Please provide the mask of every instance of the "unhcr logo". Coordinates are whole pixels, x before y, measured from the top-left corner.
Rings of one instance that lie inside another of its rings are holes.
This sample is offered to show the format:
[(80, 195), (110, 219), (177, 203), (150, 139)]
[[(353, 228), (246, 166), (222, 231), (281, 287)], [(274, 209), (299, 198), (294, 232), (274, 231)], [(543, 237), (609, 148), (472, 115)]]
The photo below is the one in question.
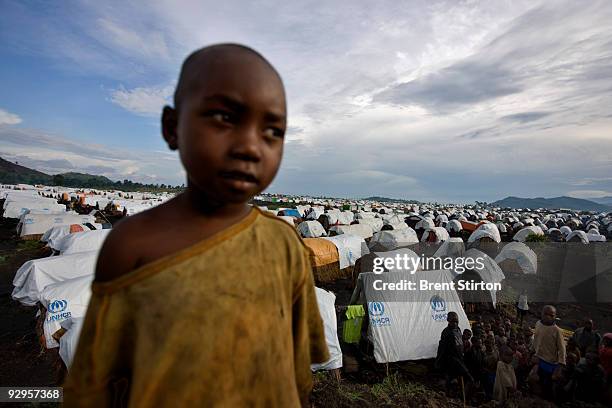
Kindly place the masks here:
[(66, 309), (67, 305), (67, 301), (65, 300), (55, 300), (49, 304), (48, 310), (52, 313), (58, 313), (62, 312)]
[(442, 312), (446, 310), (446, 304), (444, 299), (437, 295), (434, 295), (430, 300), (430, 304), (433, 311), (436, 312)]
[(379, 302), (370, 302), (369, 305), (369, 310), (370, 316), (379, 316), (384, 314), (384, 307), (383, 303)]

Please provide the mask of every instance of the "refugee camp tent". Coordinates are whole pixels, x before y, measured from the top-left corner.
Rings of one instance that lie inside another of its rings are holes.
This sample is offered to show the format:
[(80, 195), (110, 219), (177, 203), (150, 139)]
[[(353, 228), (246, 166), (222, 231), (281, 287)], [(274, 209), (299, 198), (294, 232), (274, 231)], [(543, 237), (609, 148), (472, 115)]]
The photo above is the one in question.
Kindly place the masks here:
[(501, 267), (502, 271), (506, 273), (510, 272), (528, 274), (536, 274), (537, 270), (537, 254), (522, 242), (510, 242), (504, 246), (495, 259), (495, 262)]
[(477, 241), (488, 240), (498, 243), (501, 242), (501, 238), (499, 230), (495, 224), (489, 223), (483, 223), (470, 235), (467, 242), (472, 243)]
[(602, 235), (597, 232), (598, 233), (587, 233), (587, 238), (589, 242), (606, 242), (606, 237)]
[[(314, 279), (316, 284), (324, 283), (328, 283), (344, 277), (340, 267), (339, 256), (339, 252), (336, 246), (333, 242), (320, 238), (306, 238), (302, 241), (310, 250), (310, 260)], [(344, 273), (350, 275), (350, 271), (345, 270)]]
[(279, 215), (281, 216), (276, 216), (286, 222), (293, 227), (295, 227), (295, 223), (294, 220), (297, 219), (291, 216), (285, 216)]
[(295, 209), (282, 209), (278, 211), (277, 215), (280, 216), (288, 216), (297, 218), (301, 218), (302, 217), (300, 213)]
[(414, 244), (419, 242), (416, 232), (413, 229), (406, 226), (406, 228), (397, 230), (386, 230), (375, 233), (370, 241), (369, 246), (370, 250), (383, 251), (392, 250), (400, 247)]
[(23, 221), (18, 224), (17, 231), (21, 238), (33, 238), (38, 239), (49, 229), (55, 226), (62, 225), (78, 224), (91, 223), (95, 223), (95, 217), (92, 215), (81, 215), (69, 214), (65, 215), (55, 214), (29, 214), (23, 217)]
[(61, 322), (61, 327), (65, 329), (66, 331), (60, 339), (59, 346), (59, 354), (67, 368), (70, 369), (77, 346), (84, 320), (84, 318), (70, 318)]
[(335, 305), (336, 296), (332, 293), (318, 287), (315, 287), (317, 302), (320, 314), (323, 321), (324, 331), (326, 342), (330, 355), (330, 359), (323, 363), (319, 364), (311, 364), (312, 371), (340, 369), (343, 363), (342, 358), (342, 352), (338, 338), (337, 331), (337, 319)]
[(93, 275), (87, 275), (82, 277), (56, 282), (45, 287), (40, 294), (40, 302), (46, 311), (42, 318), (44, 319), (43, 330), (47, 348), (52, 348), (59, 347), (59, 343), (53, 338), (53, 334), (57, 332), (61, 327), (61, 322), (69, 318), (84, 318), (91, 295), (91, 291), (90, 287), (94, 277)]
[(429, 228), (425, 230), (421, 238), (421, 242), (426, 242), (439, 243), (445, 241), (449, 239), (449, 233), (445, 228), (441, 227), (432, 227), (434, 228)]
[(338, 252), (340, 269), (344, 269), (356, 264), (357, 259), (369, 253), (368, 247), (364, 239), (360, 236), (349, 234), (343, 234), (330, 237), (323, 237), (322, 239), (326, 240), (332, 243), (336, 246)]
[(380, 218), (363, 218), (356, 221), (360, 224), (363, 224), (368, 225), (372, 228), (373, 232), (377, 232), (381, 230), (383, 226), (383, 220)]
[(359, 276), (361, 294), (357, 298), (363, 297), (369, 317), (368, 335), (373, 344), (375, 360), (379, 363), (435, 358), (441, 333), (447, 325), (446, 319), (449, 311), (455, 311), (459, 317), (459, 327), (463, 329), (470, 328), (469, 322), (455, 290), (436, 290), (432, 287), (418, 290), (376, 290), (374, 282), (387, 283), (413, 282), (417, 286), (423, 281), (449, 286), (453, 275), (448, 271), (418, 271), (413, 274), (402, 272), (389, 272), (381, 274), (363, 273)]
[(27, 306), (34, 306), (40, 299), (40, 294), (44, 288), (51, 284), (66, 280), (94, 274), (98, 251), (92, 251), (60, 256), (55, 256), (31, 260), (23, 264), (17, 271), (13, 280), (14, 288), (12, 294), (12, 298)]
[(590, 242), (588, 237), (586, 233), (585, 232), (580, 230), (575, 230), (577, 231), (573, 231), (567, 235), (566, 240), (568, 242), (580, 242), (584, 244), (588, 244)]
[(461, 223), (457, 220), (453, 219), (454, 220), (451, 220), (447, 223), (446, 228), (448, 232), (460, 232), (462, 229)]
[(298, 231), (302, 237), (307, 238), (315, 238), (324, 236), (328, 235), (323, 227), (318, 221), (311, 220), (309, 221), (304, 221), (300, 223), (297, 227)]
[(31, 210), (39, 210), (39, 213), (61, 213), (66, 211), (66, 206), (58, 204), (57, 200), (38, 196), (38, 197), (11, 199), (6, 199), (3, 205), (4, 212), (3, 215), (6, 218), (18, 218), (22, 215), (27, 213)]
[(462, 238), (454, 237), (444, 241), (436, 251), (433, 256), (433, 258), (445, 258), (449, 257), (453, 258), (462, 257), (465, 253), (465, 246)]
[(330, 227), (330, 235), (336, 234), (337, 235), (345, 234), (356, 235), (364, 239), (368, 239), (372, 237), (374, 232), (371, 226), (366, 224), (354, 224), (350, 225), (338, 225)]
[(538, 226), (528, 226), (521, 229), (514, 235), (513, 240), (519, 242), (525, 242), (528, 236), (531, 235), (536, 235), (541, 236), (545, 235), (541, 228)]
[(418, 222), (417, 222), (414, 228), (416, 230), (425, 230), (430, 229), (435, 227), (435, 224), (432, 219), (428, 218), (423, 218)]
[(52, 249), (59, 251), (61, 255), (65, 255), (80, 252), (85, 252), (97, 250), (100, 250), (104, 241), (111, 230), (109, 229), (103, 229), (101, 230), (96, 230), (86, 231), (79, 233), (75, 233), (66, 235), (60, 239), (53, 243)]
[[(501, 283), (505, 278), (505, 276), (499, 265), (493, 259), (483, 252), (477, 249), (472, 248), (467, 250), (464, 257), (465, 260), (472, 259), (471, 263), (479, 266), (472, 269), (482, 280), (483, 282), (490, 283)], [(493, 305), (495, 308), (496, 300), (496, 290), (492, 289), (490, 292), (490, 298)], [(456, 279), (465, 279), (460, 274)], [(480, 265), (484, 266), (480, 269)], [(470, 292), (477, 292), (475, 291), (467, 291)], [(462, 295), (461, 291), (459, 295)]]

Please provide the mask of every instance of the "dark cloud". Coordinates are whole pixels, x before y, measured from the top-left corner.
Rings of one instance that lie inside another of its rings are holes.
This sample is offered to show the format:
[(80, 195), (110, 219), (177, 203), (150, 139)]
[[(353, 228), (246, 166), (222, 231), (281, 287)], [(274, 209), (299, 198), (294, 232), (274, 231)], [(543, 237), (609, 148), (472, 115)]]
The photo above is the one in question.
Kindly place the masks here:
[(412, 81), (396, 85), (376, 96), (374, 101), (399, 105), (419, 105), (436, 112), (448, 112), (472, 104), (520, 92), (524, 89), (520, 83), (520, 78), (511, 71), (498, 64), (488, 64), (476, 61), (465, 61)]
[(504, 121), (512, 122), (525, 123), (535, 121), (551, 114), (551, 112), (539, 112), (533, 111), (535, 112), (526, 112), (509, 115), (499, 118)]
[(128, 155), (105, 146), (91, 144), (81, 143), (48, 134), (38, 130), (4, 126), (0, 126), (0, 140), (3, 143), (9, 143), (15, 145), (27, 147), (43, 148), (63, 152), (69, 152), (100, 160), (119, 160), (129, 158)]
[(458, 138), (463, 139), (478, 139), (484, 137), (492, 137), (500, 135), (501, 131), (496, 127), (488, 127), (486, 128), (482, 128), (472, 131), (464, 133), (458, 136)]

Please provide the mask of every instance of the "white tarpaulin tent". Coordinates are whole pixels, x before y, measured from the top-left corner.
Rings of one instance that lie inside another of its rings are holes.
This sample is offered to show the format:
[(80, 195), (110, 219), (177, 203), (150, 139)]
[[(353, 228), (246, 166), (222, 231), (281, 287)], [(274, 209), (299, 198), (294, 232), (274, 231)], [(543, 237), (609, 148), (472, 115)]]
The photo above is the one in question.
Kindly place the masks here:
[(40, 295), (40, 301), (47, 311), (43, 325), (44, 336), (46, 341), (46, 347), (51, 348), (58, 347), (59, 344), (52, 336), (60, 327), (61, 322), (69, 318), (84, 318), (91, 295), (91, 283), (94, 277), (93, 275), (88, 275), (83, 277), (67, 280), (51, 284), (44, 288)]
[(447, 326), (446, 318), (449, 311), (455, 311), (459, 317), (459, 326), (462, 330), (471, 327), (461, 304), (459, 297), (455, 290), (423, 290), (385, 291), (375, 290), (373, 284), (376, 279), (389, 283), (404, 280), (414, 282), (418, 286), (421, 280), (449, 285), (453, 279), (451, 272), (440, 270), (435, 271), (419, 271), (414, 274), (403, 272), (391, 272), (379, 274), (363, 273), (358, 277), (362, 281), (369, 317), (369, 333), (374, 346), (374, 357), (378, 363), (435, 358), (442, 330)]
[(356, 235), (364, 239), (372, 238), (373, 234), (373, 230), (371, 226), (366, 224), (354, 224), (350, 225), (338, 225), (330, 227), (329, 232), (334, 232), (339, 235), (344, 234)]
[[(421, 238), (421, 242), (430, 242), (439, 243), (445, 241), (449, 239), (449, 234), (447, 230), (443, 227), (432, 227), (434, 228), (429, 228), (425, 230)], [(430, 241), (430, 235), (434, 233), (434, 239)]]
[(312, 220), (310, 221), (304, 221), (299, 224), (297, 228), (301, 236), (305, 238), (316, 238), (326, 236), (327, 234), (325, 230), (319, 221)]
[(468, 239), (468, 243), (471, 243), (482, 238), (487, 237), (491, 239), (497, 243), (501, 242), (500, 232), (496, 225), (491, 223), (486, 223), (481, 225), (470, 235)]
[(514, 235), (513, 240), (519, 242), (525, 242), (526, 238), (530, 235), (536, 235), (541, 236), (545, 235), (541, 228), (538, 226), (528, 226), (521, 229)]
[(34, 306), (39, 300), (40, 294), (48, 285), (65, 280), (94, 274), (98, 251), (91, 251), (89, 252), (79, 253), (61, 256), (55, 256), (27, 261), (20, 267), (16, 273), (13, 281), (14, 289), (12, 293), (12, 298), (28, 306)]
[(49, 229), (55, 226), (62, 225), (94, 223), (96, 218), (92, 215), (65, 214), (27, 214), (23, 219), (18, 226), (18, 230), (20, 237), (31, 235), (44, 234)]
[(504, 246), (495, 259), (496, 263), (500, 264), (506, 260), (514, 260), (519, 266), (524, 273), (531, 274), (536, 274), (537, 270), (537, 255), (528, 246), (521, 242), (510, 242)]
[(52, 248), (58, 251), (63, 255), (81, 252), (86, 252), (100, 249), (104, 241), (111, 230), (109, 229), (105, 229), (101, 230), (93, 230), (70, 234), (64, 236), (53, 244)]
[(339, 266), (341, 270), (349, 266), (354, 266), (357, 259), (369, 253), (368, 247), (363, 238), (355, 235), (347, 234), (343, 234), (331, 237), (322, 237), (322, 238), (332, 242), (337, 247), (339, 256)]
[(433, 256), (433, 258), (441, 258), (450, 257), (454, 258), (463, 256), (465, 252), (465, 247), (464, 243), (462, 239), (457, 237), (453, 237), (455, 238), (450, 238), (442, 243), (440, 247), (436, 251)]
[(406, 226), (406, 228), (395, 230), (386, 230), (375, 233), (370, 242), (370, 247), (376, 245), (386, 250), (392, 250), (402, 246), (405, 246), (415, 244), (419, 242), (416, 232), (411, 228)]
[(70, 369), (77, 346), (83, 324), (84, 318), (71, 318), (62, 322), (61, 326), (68, 331), (60, 338), (59, 349), (59, 353), (67, 368)]
[(335, 306), (335, 302), (336, 296), (332, 293), (317, 287), (315, 287), (317, 302), (320, 314), (323, 321), (326, 342), (330, 355), (330, 359), (324, 363), (311, 365), (312, 371), (337, 369), (342, 367), (342, 353), (337, 334), (337, 320)]
[[(477, 268), (473, 269), (481, 278), (485, 283), (499, 283), (505, 279), (505, 275), (497, 263), (485, 253), (477, 249), (472, 248), (472, 249), (467, 250), (464, 256), (465, 259), (472, 259), (471, 263), (475, 265), (482, 263), (485, 267), (481, 269)], [(493, 307), (496, 303), (496, 290), (492, 289), (490, 291)], [(478, 258), (481, 258), (479, 263)]]

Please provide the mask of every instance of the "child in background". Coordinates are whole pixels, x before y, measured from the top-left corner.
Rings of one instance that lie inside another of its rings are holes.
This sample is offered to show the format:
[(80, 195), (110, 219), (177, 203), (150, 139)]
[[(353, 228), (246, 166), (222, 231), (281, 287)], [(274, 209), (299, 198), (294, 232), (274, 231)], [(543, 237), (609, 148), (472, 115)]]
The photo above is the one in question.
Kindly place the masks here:
[(514, 356), (514, 352), (509, 347), (505, 346), (501, 352), (501, 359), (497, 364), (493, 394), (494, 399), (503, 406), (511, 395), (512, 396), (517, 390), (517, 382), (512, 362)]
[(64, 406), (136, 406), (141, 407), (240, 406), (292, 407), (308, 404), (312, 384), (311, 363), (327, 361), (328, 353), (316, 299), (308, 251), (294, 228), (281, 220), (247, 204), (273, 181), (281, 161), (286, 123), (285, 91), (279, 74), (265, 58), (250, 48), (230, 43), (206, 47), (190, 55), (183, 64), (174, 97), (174, 107), (165, 107), (162, 116), (162, 133), (170, 149), (177, 150), (187, 176), (187, 190), (167, 202), (119, 222), (107, 238), (99, 255), (91, 298), (77, 350), (65, 387)]

